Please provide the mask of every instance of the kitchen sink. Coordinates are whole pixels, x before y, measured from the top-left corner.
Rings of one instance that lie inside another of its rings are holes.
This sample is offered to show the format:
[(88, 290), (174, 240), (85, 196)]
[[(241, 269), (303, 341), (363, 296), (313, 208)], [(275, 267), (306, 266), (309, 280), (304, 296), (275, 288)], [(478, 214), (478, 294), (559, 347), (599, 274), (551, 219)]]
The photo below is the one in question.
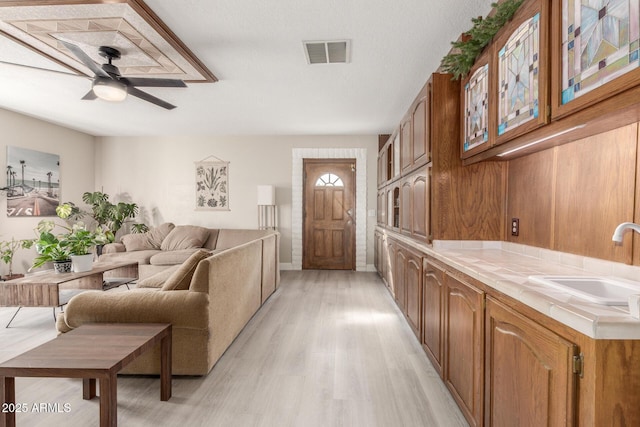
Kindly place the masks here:
[(546, 285), (598, 304), (614, 306), (626, 306), (629, 302), (629, 296), (635, 294), (640, 294), (640, 283), (606, 277), (572, 276), (529, 276), (529, 280), (532, 282)]

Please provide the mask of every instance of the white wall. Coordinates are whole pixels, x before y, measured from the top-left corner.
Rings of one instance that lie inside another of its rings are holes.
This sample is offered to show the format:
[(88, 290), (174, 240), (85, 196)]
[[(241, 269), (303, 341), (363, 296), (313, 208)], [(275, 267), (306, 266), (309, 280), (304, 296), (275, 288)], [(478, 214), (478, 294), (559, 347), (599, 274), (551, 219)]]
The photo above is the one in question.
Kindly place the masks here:
[[(61, 200), (81, 203), (81, 196), (83, 192), (93, 190), (95, 186), (94, 181), (94, 156), (95, 140), (93, 136), (85, 134), (10, 111), (0, 109), (0, 164), (4, 168), (0, 174), (0, 187), (6, 186), (7, 146), (15, 146), (60, 155), (60, 170)], [(6, 217), (7, 199), (5, 193), (0, 193), (0, 240), (23, 239), (36, 237), (33, 230), (43, 217)], [(32, 248), (30, 251), (22, 250), (14, 257), (13, 273), (24, 273), (30, 266), (36, 252)], [(0, 274), (8, 274), (8, 268), (4, 263), (0, 263)]]
[[(279, 230), (282, 234), (281, 253), (281, 263), (291, 263), (291, 228), (292, 148), (367, 148), (367, 210), (376, 210), (377, 135), (365, 136), (197, 136), (167, 137), (98, 137), (96, 148), (96, 189), (121, 198), (130, 198), (141, 206), (144, 221), (151, 226), (167, 221), (177, 224), (188, 224), (224, 228), (257, 228), (257, 185), (270, 184), (276, 186), (276, 198), (279, 215)], [(195, 211), (195, 177), (194, 163), (210, 156), (214, 156), (230, 162), (229, 169), (230, 211)], [(367, 218), (367, 264), (373, 264), (373, 233), (376, 218)]]

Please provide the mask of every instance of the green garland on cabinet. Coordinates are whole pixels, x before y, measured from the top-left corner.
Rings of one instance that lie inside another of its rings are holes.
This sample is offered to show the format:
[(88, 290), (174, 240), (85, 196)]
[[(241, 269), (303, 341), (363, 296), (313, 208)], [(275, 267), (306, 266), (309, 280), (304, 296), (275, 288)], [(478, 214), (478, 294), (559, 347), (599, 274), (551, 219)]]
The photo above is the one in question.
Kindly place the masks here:
[(482, 17), (472, 18), (473, 26), (468, 32), (464, 33), (462, 40), (451, 43), (453, 47), (453, 52), (445, 56), (442, 61), (441, 67), (444, 72), (453, 74), (453, 79), (457, 80), (467, 75), (472, 66), (484, 47), (488, 44), (499, 30), (510, 20), (521, 5), (524, 0), (505, 0), (504, 2), (498, 3), (492, 3), (491, 7), (495, 8), (495, 14), (483, 19)]

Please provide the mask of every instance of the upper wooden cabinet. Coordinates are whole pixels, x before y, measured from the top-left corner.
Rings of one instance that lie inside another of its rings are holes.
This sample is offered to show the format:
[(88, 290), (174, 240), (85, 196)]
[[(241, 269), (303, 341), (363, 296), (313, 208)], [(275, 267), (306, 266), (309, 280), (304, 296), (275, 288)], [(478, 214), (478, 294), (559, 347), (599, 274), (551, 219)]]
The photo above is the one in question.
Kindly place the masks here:
[(411, 122), (410, 117), (406, 117), (402, 122), (400, 126), (400, 168), (403, 173), (411, 170), (412, 164), (412, 141), (411, 139), (412, 135)]
[(430, 190), (428, 176), (425, 170), (421, 168), (408, 176), (402, 179), (401, 204), (401, 232), (418, 240), (427, 241), (430, 235), (431, 228), (430, 219)]
[(379, 151), (378, 156), (378, 178), (377, 182), (379, 187), (386, 185), (389, 182), (400, 176), (401, 172), (400, 163), (400, 131), (396, 130), (388, 139), (387, 141)]
[(507, 159), (532, 153), (621, 127), (638, 121), (640, 111), (640, 0), (618, 0), (606, 2), (586, 2), (575, 0), (525, 0), (514, 16), (495, 36), (477, 60), (463, 84), (461, 92), (463, 116), (462, 120), (461, 155), (466, 165), (484, 160)]
[(430, 111), (429, 87), (431, 82), (427, 82), (421, 90), (409, 109), (409, 112), (401, 124), (401, 169), (403, 173), (409, 172), (416, 168), (425, 164), (430, 161), (430, 122), (431, 118)]
[(520, 7), (509, 23), (498, 32), (492, 45), (493, 53), (492, 57), (495, 101), (492, 105), (497, 134), (495, 143), (499, 144), (531, 131), (547, 123), (549, 119), (549, 29), (550, 12), (549, 0), (528, 0)]
[(558, 0), (554, 5), (552, 24), (552, 117), (556, 119), (580, 110), (640, 84), (640, 64), (639, 59), (640, 23), (639, 4), (638, 0), (619, 0), (607, 2), (584, 2), (577, 0)]
[(429, 106), (430, 108), (428, 84), (427, 85), (422, 89), (418, 98), (414, 103), (411, 110), (412, 130), (412, 163), (416, 166), (426, 163), (430, 160), (430, 122), (429, 124), (430, 115)]
[(477, 61), (467, 77), (462, 84), (462, 97), (461, 101), (462, 111), (462, 122), (461, 131), (462, 143), (461, 150), (462, 158), (467, 158), (492, 146), (495, 138), (495, 126), (490, 119), (490, 100), (495, 92), (490, 77), (492, 66), (488, 49)]
[(496, 35), (491, 45), (486, 48), (469, 73), (468, 77), (463, 81), (461, 99), (463, 120), (462, 125), (462, 158), (466, 158), (527, 133), (547, 123), (549, 119), (549, 25), (550, 15), (549, 0), (526, 0), (513, 17)]

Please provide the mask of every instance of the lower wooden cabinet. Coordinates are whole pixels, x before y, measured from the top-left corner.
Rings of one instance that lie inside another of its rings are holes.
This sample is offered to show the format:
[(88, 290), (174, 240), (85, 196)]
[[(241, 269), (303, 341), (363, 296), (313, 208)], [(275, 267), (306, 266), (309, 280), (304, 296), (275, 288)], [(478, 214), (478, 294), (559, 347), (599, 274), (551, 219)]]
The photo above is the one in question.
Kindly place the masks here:
[(422, 340), (422, 345), (433, 366), (442, 377), (443, 339), (443, 325), (442, 318), (444, 313), (443, 308), (445, 272), (443, 268), (435, 263), (425, 259), (423, 263), (423, 274), (422, 323), (423, 327)]
[(509, 426), (520, 425), (543, 426), (574, 426), (575, 375), (573, 373), (573, 360), (578, 352), (576, 346), (491, 298), (487, 296), (486, 313), (485, 416), (485, 426)]
[(405, 273), (407, 300), (406, 309), (405, 313), (410, 326), (416, 335), (420, 340), (422, 331), (421, 324), (422, 292), (422, 258), (417, 254), (408, 251), (406, 261), (407, 263)]
[(410, 244), (401, 235), (397, 240), (385, 230), (377, 230), (378, 269), (426, 353), (471, 426), (594, 426), (607, 425), (624, 426), (640, 426), (640, 340), (593, 339), (503, 294)]
[(444, 324), (444, 371), (443, 380), (471, 426), (482, 426), (483, 418), (483, 402), (484, 388), (483, 377), (484, 355), (484, 315), (483, 311), (484, 293), (470, 284), (466, 283), (447, 272), (445, 281)]
[(407, 318), (409, 324), (416, 335), (420, 340), (422, 330), (421, 325), (422, 289), (422, 259), (421, 255), (398, 243), (395, 243), (395, 258), (393, 280), (394, 282), (396, 303)]
[(398, 246), (395, 251), (395, 259), (393, 277), (395, 292), (395, 299), (401, 311), (404, 313), (406, 312), (406, 282), (405, 277), (406, 273), (407, 261), (406, 252)]

